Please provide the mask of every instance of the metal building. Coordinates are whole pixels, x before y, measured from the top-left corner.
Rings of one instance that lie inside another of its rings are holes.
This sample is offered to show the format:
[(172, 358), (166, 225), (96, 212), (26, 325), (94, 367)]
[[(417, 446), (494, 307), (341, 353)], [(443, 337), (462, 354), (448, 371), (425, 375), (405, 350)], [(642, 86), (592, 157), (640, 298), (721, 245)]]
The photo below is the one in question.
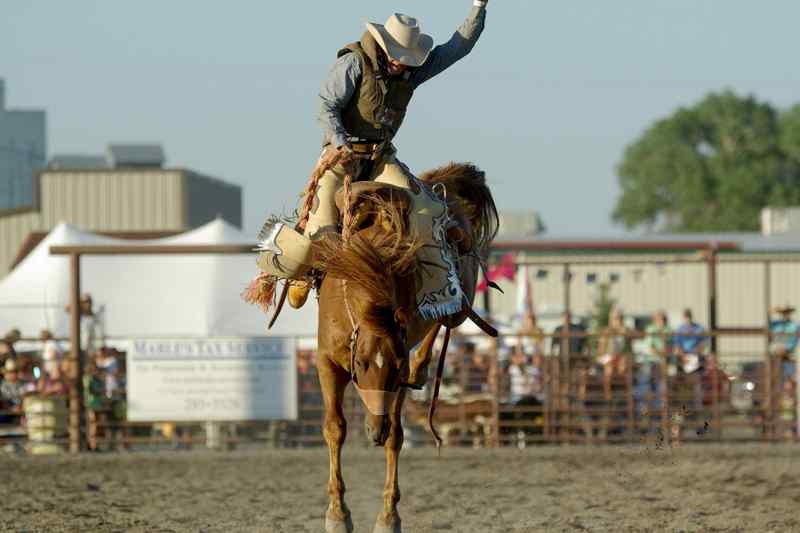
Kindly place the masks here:
[(0, 77), (0, 209), (9, 209), (30, 205), (33, 199), (32, 178), (35, 171), (44, 168), (46, 161), (46, 113), (42, 110), (12, 110), (6, 108), (5, 95), (5, 81)]
[[(32, 181), (32, 203), (26, 207), (0, 210), (0, 276), (5, 275), (18, 258), (28, 235), (45, 233), (61, 222), (67, 222), (88, 230), (121, 236), (145, 238), (180, 232), (200, 226), (216, 218), (222, 218), (240, 228), (242, 223), (242, 190), (239, 186), (184, 168), (159, 168), (163, 161), (163, 150), (138, 150), (127, 147), (121, 150), (110, 147), (104, 168), (98, 163), (95, 168), (71, 168), (69, 157), (54, 158), (53, 167), (35, 174)], [(158, 160), (142, 159), (142, 154), (154, 156)]]

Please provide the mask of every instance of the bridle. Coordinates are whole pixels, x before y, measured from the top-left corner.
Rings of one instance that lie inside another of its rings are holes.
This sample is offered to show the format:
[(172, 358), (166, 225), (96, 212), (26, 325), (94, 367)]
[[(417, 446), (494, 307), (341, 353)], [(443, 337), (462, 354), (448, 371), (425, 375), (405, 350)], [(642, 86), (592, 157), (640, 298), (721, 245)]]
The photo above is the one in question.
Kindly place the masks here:
[(345, 307), (352, 329), (350, 336), (350, 374), (351, 380), (362, 401), (370, 412), (374, 415), (380, 416), (387, 415), (394, 404), (400, 391), (391, 391), (371, 389), (362, 389), (359, 385), (357, 380), (355, 363), (356, 359), (357, 343), (360, 330), (360, 326), (356, 320), (348, 299), (347, 292), (347, 284), (345, 280), (341, 280), (342, 282), (343, 296)]

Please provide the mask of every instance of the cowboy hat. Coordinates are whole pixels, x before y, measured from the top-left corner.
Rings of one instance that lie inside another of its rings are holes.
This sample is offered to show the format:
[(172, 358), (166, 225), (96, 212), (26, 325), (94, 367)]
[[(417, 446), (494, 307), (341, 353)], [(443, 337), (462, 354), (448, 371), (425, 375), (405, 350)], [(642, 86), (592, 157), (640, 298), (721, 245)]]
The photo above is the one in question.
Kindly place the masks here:
[(396, 13), (388, 18), (385, 24), (367, 23), (366, 27), (390, 59), (410, 67), (418, 67), (425, 63), (433, 47), (433, 38), (429, 35), (421, 33), (417, 19), (403, 14)]
[(795, 312), (795, 307), (787, 304), (786, 305), (780, 306), (773, 308), (773, 312), (777, 314), (789, 314)]
[(2, 340), (9, 344), (13, 344), (20, 340), (21, 334), (19, 330), (15, 328), (7, 332), (4, 336)]
[(4, 366), (4, 371), (7, 372), (13, 372), (17, 371), (18, 368), (15, 360), (10, 358), (5, 361)]

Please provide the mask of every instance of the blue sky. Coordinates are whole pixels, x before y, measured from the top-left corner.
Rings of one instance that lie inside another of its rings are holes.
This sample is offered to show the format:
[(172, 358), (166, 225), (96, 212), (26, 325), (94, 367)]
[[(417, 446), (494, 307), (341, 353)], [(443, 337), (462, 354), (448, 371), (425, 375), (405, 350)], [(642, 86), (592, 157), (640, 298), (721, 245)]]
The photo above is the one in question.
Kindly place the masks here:
[[(500, 208), (539, 210), (552, 235), (607, 235), (621, 231), (609, 218), (618, 191), (615, 170), (625, 147), (653, 121), (702, 98), (709, 91), (730, 88), (784, 108), (800, 101), (800, 72), (796, 67), (800, 2), (775, 0), (760, 3), (730, 0), (612, 1), (605, 2), (490, 0), (486, 31), (471, 56), (419, 89), (397, 141), (400, 157), (416, 172), (452, 160), (473, 160), (487, 171)], [(365, 20), (383, 22), (392, 11), (415, 15), (439, 43), (447, 39), (466, 16), (470, 0), (249, 1), (207, 2), (141, 0), (137, 2), (10, 0), (0, 12), (0, 75), (6, 79), (8, 105), (48, 109), (49, 153), (98, 153), (110, 142), (163, 142), (170, 165), (188, 167), (243, 185), (245, 192), (245, 229), (254, 234), (267, 214), (292, 209), (318, 154), (321, 135), (316, 119), (318, 89), (340, 46), (360, 37)]]

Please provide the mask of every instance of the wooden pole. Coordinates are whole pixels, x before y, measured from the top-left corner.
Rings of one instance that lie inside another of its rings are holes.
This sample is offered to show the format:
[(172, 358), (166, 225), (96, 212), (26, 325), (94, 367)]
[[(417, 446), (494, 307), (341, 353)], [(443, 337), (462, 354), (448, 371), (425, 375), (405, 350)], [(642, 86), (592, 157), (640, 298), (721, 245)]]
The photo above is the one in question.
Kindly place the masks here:
[(564, 286), (563, 297), (564, 314), (563, 327), (561, 342), (561, 355), (564, 371), (562, 378), (560, 405), (560, 411), (563, 417), (560, 431), (564, 437), (565, 442), (570, 443), (572, 436), (572, 409), (571, 394), (572, 390), (571, 351), (571, 272), (569, 263), (565, 263), (563, 273), (563, 282)]
[(771, 304), (771, 262), (765, 260), (764, 265), (764, 309), (765, 325), (764, 348), (764, 379), (765, 383), (764, 404), (764, 423), (763, 427), (764, 433), (763, 438), (771, 441), (773, 428), (773, 372), (772, 370), (773, 366), (772, 357), (770, 353), (770, 342), (769, 327)]
[[(713, 331), (717, 331), (717, 249), (716, 245), (712, 245), (707, 254), (708, 278), (708, 289), (709, 293), (708, 308), (709, 329)], [(715, 335), (710, 338), (710, 349), (712, 353), (717, 353), (717, 339)]]
[[(670, 436), (670, 408), (669, 404), (670, 400), (669, 387), (670, 387), (669, 372), (669, 358), (670, 354), (667, 350), (660, 354), (660, 372), (658, 393), (660, 397), (660, 402), (661, 412), (660, 417), (661, 433), (665, 445)], [(665, 342), (665, 346), (669, 346), (669, 342)], [(665, 335), (665, 341), (667, 340)]]
[(85, 439), (82, 430), (83, 400), (83, 359), (81, 355), (81, 345), (80, 274), (80, 254), (73, 252), (70, 256), (70, 338), (72, 366), (71, 384), (69, 394), (69, 440), (71, 453), (78, 453), (84, 449)]

